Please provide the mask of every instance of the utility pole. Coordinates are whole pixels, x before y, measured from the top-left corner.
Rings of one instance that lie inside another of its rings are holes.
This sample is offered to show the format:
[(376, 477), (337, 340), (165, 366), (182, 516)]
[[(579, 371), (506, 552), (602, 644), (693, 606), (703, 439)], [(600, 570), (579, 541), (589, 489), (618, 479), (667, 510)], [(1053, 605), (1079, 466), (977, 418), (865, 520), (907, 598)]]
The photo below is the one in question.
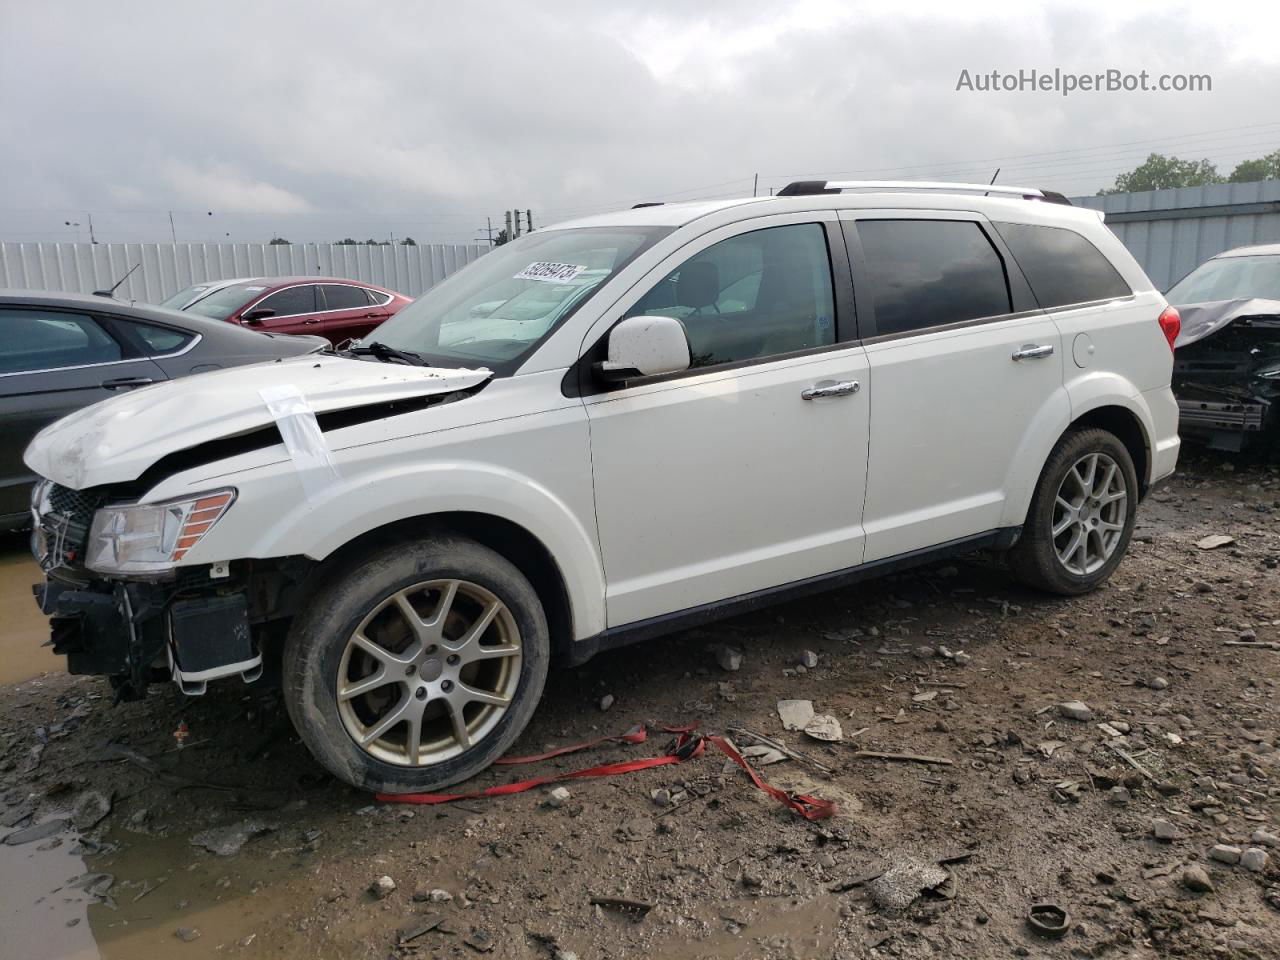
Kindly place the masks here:
[(91, 245), (97, 243), (94, 231), (94, 228), (91, 213), (87, 213), (88, 227)]
[(753, 198), (757, 196), (758, 186), (758, 180), (759, 174), (755, 172), (753, 182)]
[(513, 239), (512, 224), (512, 212), (509, 210), (505, 212), (505, 225), (506, 229), (505, 234), (508, 241)]
[(176, 232), (172, 210), (169, 210), (168, 215), (171, 231), (172, 242), (176, 245), (177, 242), (176, 237)]
[(518, 238), (521, 234), (521, 218), (520, 211), (517, 209), (512, 211), (514, 218), (514, 233), (513, 238)]
[(526, 209), (526, 224), (528, 232), (533, 232), (534, 229), (531, 209)]

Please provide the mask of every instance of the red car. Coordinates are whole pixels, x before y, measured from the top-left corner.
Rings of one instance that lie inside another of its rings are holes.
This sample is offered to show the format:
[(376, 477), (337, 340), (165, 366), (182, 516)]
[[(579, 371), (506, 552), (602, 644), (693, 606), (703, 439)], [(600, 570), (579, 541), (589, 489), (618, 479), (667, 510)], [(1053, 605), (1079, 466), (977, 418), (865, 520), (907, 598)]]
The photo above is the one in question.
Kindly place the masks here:
[(269, 333), (320, 335), (336, 345), (365, 335), (412, 301), (401, 294), (368, 284), (345, 279), (317, 277), (273, 277), (241, 280), (217, 287), (185, 306), (183, 310)]

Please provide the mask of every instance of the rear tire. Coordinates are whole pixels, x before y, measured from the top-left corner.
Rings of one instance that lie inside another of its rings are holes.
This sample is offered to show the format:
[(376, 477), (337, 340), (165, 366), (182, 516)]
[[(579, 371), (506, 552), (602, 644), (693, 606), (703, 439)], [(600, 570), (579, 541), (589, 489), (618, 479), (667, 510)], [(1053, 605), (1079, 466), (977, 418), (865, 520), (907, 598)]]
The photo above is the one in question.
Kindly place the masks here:
[(283, 655), (284, 701), (298, 733), (315, 758), (336, 777), (356, 787), (386, 793), (430, 792), (472, 777), (504, 753), (528, 724), (540, 698), (548, 670), (550, 645), (547, 622), (535, 590), (515, 566), (496, 552), (465, 538), (442, 535), (423, 542), (396, 543), (344, 558), (319, 584), (291, 626)]
[(1088, 592), (1107, 580), (1122, 560), (1132, 536), (1139, 493), (1138, 477), (1128, 450), (1116, 436), (1102, 429), (1086, 428), (1066, 433), (1052, 451), (1039, 478), (1020, 538), (1007, 555), (1009, 565), (1016, 579), (1034, 588), (1062, 595), (1076, 595)]

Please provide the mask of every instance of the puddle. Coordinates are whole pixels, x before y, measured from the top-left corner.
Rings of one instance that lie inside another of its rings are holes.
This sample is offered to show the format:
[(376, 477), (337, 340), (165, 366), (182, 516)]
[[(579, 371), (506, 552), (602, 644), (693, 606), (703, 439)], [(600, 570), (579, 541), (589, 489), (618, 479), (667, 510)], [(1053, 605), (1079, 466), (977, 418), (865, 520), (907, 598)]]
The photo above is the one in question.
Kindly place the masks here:
[(64, 659), (53, 654), (51, 648), (41, 646), (48, 640), (47, 618), (39, 611), (31, 594), (31, 585), (42, 580), (42, 573), (30, 554), (26, 533), (0, 535), (0, 608), (5, 618), (5, 628), (0, 634), (0, 685), (16, 683), (50, 671), (65, 671)]
[(0, 843), (0, 930), (3, 935), (3, 955), (30, 960), (98, 960), (99, 955), (87, 916), (89, 905), (94, 898), (69, 884), (89, 870), (78, 853), (74, 831), (65, 831), (57, 836), (61, 843), (49, 850), (49, 839), (14, 846)]

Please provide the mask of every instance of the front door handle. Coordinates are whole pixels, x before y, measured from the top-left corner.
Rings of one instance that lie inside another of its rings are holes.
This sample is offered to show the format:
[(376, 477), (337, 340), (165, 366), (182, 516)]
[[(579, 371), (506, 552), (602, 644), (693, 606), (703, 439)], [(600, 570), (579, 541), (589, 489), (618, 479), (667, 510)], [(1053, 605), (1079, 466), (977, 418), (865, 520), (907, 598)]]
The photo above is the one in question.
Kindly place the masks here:
[(126, 377), (124, 378), (112, 379), (104, 381), (100, 384), (104, 388), (113, 390), (120, 389), (129, 389), (154, 384), (154, 379), (146, 377)]
[(1052, 344), (1041, 345), (1027, 344), (1012, 353), (1012, 360), (1019, 361), (1026, 359), (1032, 359), (1045, 358), (1051, 356), (1054, 352), (1054, 348)]
[(322, 322), (317, 319), (313, 318), (303, 319), (303, 324), (308, 325), (318, 324)]
[(812, 400), (831, 397), (849, 396), (857, 393), (860, 389), (860, 383), (856, 381), (826, 381), (802, 390), (801, 397), (806, 400)]

